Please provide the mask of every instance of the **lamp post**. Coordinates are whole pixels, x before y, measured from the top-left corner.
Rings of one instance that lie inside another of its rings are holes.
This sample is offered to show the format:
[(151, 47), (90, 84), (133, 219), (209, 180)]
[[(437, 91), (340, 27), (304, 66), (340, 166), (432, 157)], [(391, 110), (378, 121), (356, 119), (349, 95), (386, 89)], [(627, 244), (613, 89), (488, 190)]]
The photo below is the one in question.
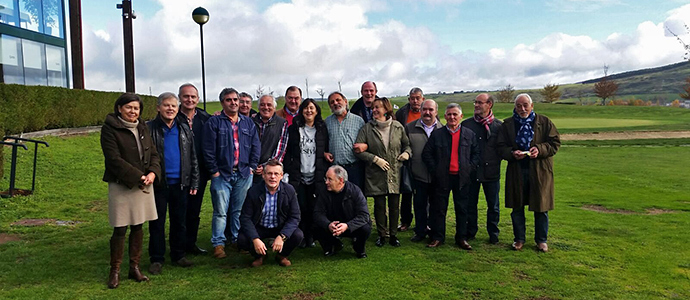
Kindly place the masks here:
[(192, 11), (192, 17), (195, 22), (200, 25), (201, 56), (202, 76), (203, 103), (203, 109), (206, 110), (206, 98), (205, 77), (205, 72), (204, 53), (203, 30), (203, 25), (207, 23), (209, 19), (209, 13), (204, 7), (198, 7)]

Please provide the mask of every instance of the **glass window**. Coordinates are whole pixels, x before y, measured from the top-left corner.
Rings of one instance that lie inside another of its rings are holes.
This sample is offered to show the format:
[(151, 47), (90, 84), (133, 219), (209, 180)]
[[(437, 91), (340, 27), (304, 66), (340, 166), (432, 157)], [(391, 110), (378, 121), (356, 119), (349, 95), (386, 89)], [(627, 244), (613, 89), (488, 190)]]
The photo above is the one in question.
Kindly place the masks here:
[(43, 43), (22, 39), (22, 47), (24, 67), (25, 85), (47, 85), (47, 80), (45, 51), (45, 47)]
[(65, 62), (65, 52), (64, 48), (47, 45), (46, 46), (47, 77), (49, 87), (50, 86), (56, 86), (67, 87), (66, 69)]
[(20, 27), (30, 30), (38, 32), (43, 32), (42, 27), (43, 20), (42, 5), (41, 0), (19, 0), (20, 4)]
[(2, 35), (0, 38), (0, 64), (2, 67), (2, 81), (5, 83), (24, 84), (24, 78), (22, 62), (21, 43), (21, 39), (6, 35)]
[(45, 25), (45, 34), (50, 35), (56, 37), (63, 38), (63, 16), (62, 1), (56, 0), (43, 0), (43, 13)]
[(17, 21), (17, 11), (15, 5), (15, 0), (0, 0), (0, 23), (9, 24), (7, 25), (17, 26), (18, 22)]

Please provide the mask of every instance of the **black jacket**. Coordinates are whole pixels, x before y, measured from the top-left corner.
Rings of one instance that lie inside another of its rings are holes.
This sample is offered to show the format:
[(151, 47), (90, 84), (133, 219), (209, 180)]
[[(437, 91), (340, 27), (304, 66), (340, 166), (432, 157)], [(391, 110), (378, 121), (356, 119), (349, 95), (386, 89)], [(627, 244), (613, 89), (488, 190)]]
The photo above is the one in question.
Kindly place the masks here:
[(265, 126), (263, 132), (261, 132), (262, 118), (260, 114), (256, 114), (252, 119), (256, 126), (257, 132), (260, 136), (261, 148), (259, 160), (259, 164), (266, 163), (275, 154), (281, 140), (283, 127), (288, 123), (285, 119), (275, 114), (273, 116)]
[[(251, 240), (259, 237), (256, 227), (261, 220), (263, 210), (266, 199), (266, 184), (257, 184), (248, 190), (242, 209), (240, 216), (240, 230)], [(280, 233), (289, 238), (298, 227), (301, 218), (299, 206), (294, 188), (288, 184), (280, 182), (277, 200), (277, 206), (278, 228), (280, 228)]]
[[(179, 133), (180, 169), (180, 182), (183, 187), (189, 187), (192, 189), (197, 189), (199, 185), (199, 170), (196, 152), (195, 150), (193, 133), (185, 119), (178, 114), (175, 120)], [(164, 128), (166, 125), (159, 115), (154, 119), (146, 123), (150, 130), (151, 137), (156, 148), (160, 159), (161, 172), (160, 176), (155, 179), (156, 186), (164, 186), (167, 184), (165, 171)]]
[[(352, 106), (349, 112), (359, 116), (363, 119), (365, 124), (369, 122), (372, 119), (367, 116), (367, 115), (365, 111), (366, 109), (363, 98), (361, 96)], [(375, 96), (376, 99), (380, 98), (377, 96)]]
[[(207, 180), (211, 177), (206, 167), (202, 149), (202, 145), (203, 131), (206, 123), (211, 116), (206, 112), (200, 108), (196, 108), (196, 115), (193, 120), (192, 129), (191, 127), (194, 137), (194, 146), (197, 160), (199, 167), (200, 176), (201, 180)], [(188, 124), (189, 124), (187, 116), (180, 111), (177, 116), (180, 117)]]
[(501, 158), (498, 153), (496, 146), (499, 135), (499, 131), (503, 122), (497, 118), (489, 125), (490, 135), (488, 133), (484, 125), (476, 122), (473, 117), (461, 122), (461, 126), (468, 128), (476, 133), (480, 154), (480, 159), (478, 167), (475, 173), (472, 173), (471, 180), (479, 182), (487, 182), (500, 180), (500, 174)]
[[(422, 159), (432, 177), (434, 184), (441, 188), (450, 188), (449, 175), (450, 160), (452, 145), (452, 137), (446, 125), (433, 131), (423, 150)], [(460, 185), (468, 183), (472, 172), (475, 171), (479, 162), (479, 148), (476, 139), (475, 133), (471, 130), (461, 126), (460, 141), (458, 149)]]
[[(298, 124), (294, 123), (288, 127), (288, 141), (285, 158), (283, 162), (285, 171), (289, 175), (288, 179), (290, 184), (296, 189), (301, 182), (301, 149), (300, 147), (301, 137)], [(324, 153), (329, 152), (329, 138), (328, 131), (324, 122), (315, 123), (316, 131), (315, 141), (316, 145), (315, 172), (315, 183), (323, 183), (325, 174), (330, 164), (324, 157)]]
[(314, 224), (320, 228), (324, 229), (328, 229), (328, 225), (335, 220), (338, 211), (344, 216), (345, 220), (336, 220), (348, 224), (348, 230), (352, 232), (367, 224), (371, 224), (371, 220), (367, 205), (366, 199), (359, 188), (354, 184), (350, 182), (345, 182), (345, 185), (341, 193), (344, 193), (342, 207), (334, 207), (330, 194), (331, 192), (327, 191), (325, 185), (320, 185), (318, 189), (313, 218), (314, 218)]

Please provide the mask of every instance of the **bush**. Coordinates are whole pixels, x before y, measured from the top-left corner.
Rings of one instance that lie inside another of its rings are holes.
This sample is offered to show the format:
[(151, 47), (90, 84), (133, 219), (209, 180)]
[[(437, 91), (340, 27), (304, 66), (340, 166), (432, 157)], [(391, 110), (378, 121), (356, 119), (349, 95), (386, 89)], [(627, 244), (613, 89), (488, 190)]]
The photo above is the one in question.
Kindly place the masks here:
[[(115, 100), (123, 93), (119, 92), (105, 92), (86, 90), (77, 90), (58, 87), (30, 86), (11, 84), (0, 84), (0, 127), (5, 127), (1, 134), (15, 134), (48, 129), (82, 127), (102, 124), (107, 114), (113, 111)], [(156, 115), (155, 105), (157, 101), (155, 97), (140, 95), (144, 105), (142, 119), (146, 120), (151, 119)]]

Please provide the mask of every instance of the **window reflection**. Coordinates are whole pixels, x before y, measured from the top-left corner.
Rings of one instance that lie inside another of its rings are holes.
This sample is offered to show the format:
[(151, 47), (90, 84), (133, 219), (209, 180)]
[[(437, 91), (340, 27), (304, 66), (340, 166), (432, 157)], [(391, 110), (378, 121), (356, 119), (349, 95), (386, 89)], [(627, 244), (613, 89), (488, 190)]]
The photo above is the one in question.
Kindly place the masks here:
[(61, 1), (57, 0), (43, 0), (43, 13), (45, 25), (44, 33), (56, 37), (63, 38), (63, 29), (62, 31), (63, 18)]
[(9, 36), (3, 35), (0, 38), (0, 63), (2, 67), (3, 82), (6, 83), (24, 84), (24, 78), (21, 51), (21, 39)]
[(20, 0), (20, 27), (30, 30), (38, 32), (42, 32), (42, 6), (40, 0)]
[(15, 5), (15, 0), (0, 0), (0, 23), (9, 24), (7, 25), (17, 26), (17, 15), (16, 17), (17, 11)]

